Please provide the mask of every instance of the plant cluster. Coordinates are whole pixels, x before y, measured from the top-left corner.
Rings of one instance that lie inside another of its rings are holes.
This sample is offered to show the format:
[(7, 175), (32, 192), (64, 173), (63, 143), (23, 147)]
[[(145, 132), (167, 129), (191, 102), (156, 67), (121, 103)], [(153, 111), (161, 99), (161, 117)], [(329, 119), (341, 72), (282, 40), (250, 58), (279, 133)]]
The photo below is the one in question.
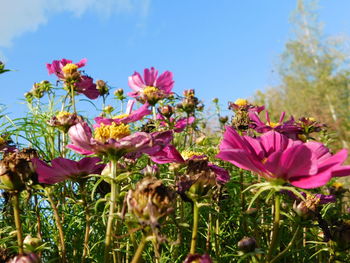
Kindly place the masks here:
[[(350, 166), (344, 165), (348, 152), (344, 149), (334, 153), (329, 150), (324, 125), (310, 117), (285, 119), (285, 112), (276, 123), (270, 117), (264, 106), (252, 105), (244, 98), (228, 104), (233, 116), (220, 116), (219, 100), (213, 99), (219, 114), (217, 132), (211, 135), (205, 129), (208, 118), (203, 112), (204, 104), (197, 98), (194, 89), (185, 90), (181, 96), (173, 93), (174, 79), (170, 70), (161, 74), (154, 68), (145, 69), (143, 75), (136, 72), (127, 79), (131, 91), (125, 95), (122, 88), (110, 93), (111, 88), (105, 80), (95, 80), (80, 69), (87, 63), (86, 58), (77, 63), (62, 58), (47, 65), (48, 73), (57, 76), (56, 84), (45, 81), (36, 84), (24, 97), (29, 109), (25, 117), (11, 120), (6, 114), (1, 115), (0, 166), (1, 197), (0, 202), (0, 262), (106, 262), (183, 262), (188, 263), (237, 262), (345, 262), (350, 259), (348, 252), (350, 245), (350, 214), (346, 187), (333, 178), (350, 176)], [(96, 109), (83, 116), (79, 107), (88, 100)], [(103, 104), (92, 103), (101, 97)], [(266, 120), (261, 116), (265, 112)]]

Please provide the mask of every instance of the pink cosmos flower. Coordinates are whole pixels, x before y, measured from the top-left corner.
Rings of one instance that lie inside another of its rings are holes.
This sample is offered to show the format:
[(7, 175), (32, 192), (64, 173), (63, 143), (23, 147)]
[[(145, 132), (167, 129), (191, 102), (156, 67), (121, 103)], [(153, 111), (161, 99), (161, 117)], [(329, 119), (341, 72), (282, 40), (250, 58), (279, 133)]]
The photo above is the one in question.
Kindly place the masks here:
[(89, 126), (84, 122), (71, 127), (68, 132), (71, 142), (67, 147), (83, 155), (100, 154), (111, 154), (120, 157), (127, 153), (136, 152), (140, 152), (150, 154), (158, 152), (172, 140), (173, 136), (171, 131), (150, 133), (138, 132), (131, 134), (128, 125), (122, 124), (119, 125), (114, 123), (110, 125), (103, 125), (105, 124), (95, 125), (94, 136)]
[(96, 99), (99, 97), (100, 93), (98, 89), (96, 88), (96, 84), (94, 83), (92, 78), (88, 76), (81, 76), (81, 77), (79, 81), (75, 83), (76, 88), (75, 89), (76, 92), (80, 94), (83, 94), (90, 99)]
[(75, 161), (60, 157), (52, 160), (51, 162), (51, 166), (45, 162), (37, 158), (32, 159), (32, 163), (34, 164), (36, 171), (38, 175), (38, 179), (40, 183), (50, 184), (54, 184), (69, 179), (80, 179), (85, 176), (92, 174), (100, 174), (105, 166), (104, 164), (98, 164), (102, 159), (95, 157), (85, 157), (79, 161)]
[(62, 70), (65, 65), (70, 64), (74, 64), (79, 68), (80, 68), (86, 65), (87, 61), (87, 59), (85, 58), (83, 59), (77, 63), (73, 63), (72, 60), (64, 59), (60, 60), (56, 60), (52, 61), (52, 64), (46, 64), (49, 74), (55, 74), (58, 78), (62, 79), (66, 78), (64, 76), (63, 70)]
[(70, 84), (75, 86), (75, 91), (80, 94), (84, 94), (86, 96), (90, 99), (97, 99), (100, 94), (99, 90), (97, 89), (96, 85), (91, 77), (84, 75), (77, 71), (77, 69), (82, 67), (86, 65), (88, 59), (84, 58), (79, 63), (74, 63), (70, 60), (65, 59), (59, 60), (55, 60), (50, 64), (46, 64), (49, 74), (55, 74), (58, 78), (62, 80), (71, 82), (73, 80)]
[(128, 86), (134, 91), (128, 93), (129, 96), (136, 98), (143, 103), (147, 102), (152, 105), (156, 104), (158, 100), (165, 98), (172, 94), (172, 89), (174, 84), (173, 75), (171, 71), (166, 71), (158, 77), (158, 72), (159, 71), (152, 67), (144, 69), (144, 73), (143, 77), (137, 72), (128, 78)]
[[(173, 128), (174, 132), (179, 133), (185, 130), (185, 129), (187, 125), (191, 125), (195, 121), (195, 117), (191, 116), (187, 118), (186, 117), (176, 120), (173, 118), (169, 118), (169, 121), (174, 124)], [(165, 119), (161, 114), (157, 114), (157, 119), (160, 120), (165, 120)], [(168, 124), (164, 121), (160, 121), (160, 126), (165, 126)]]
[(265, 133), (272, 130), (276, 131), (285, 135), (293, 139), (297, 139), (297, 135), (301, 133), (301, 129), (297, 123), (295, 121), (293, 117), (292, 117), (287, 121), (284, 122), (285, 114), (285, 112), (282, 112), (279, 119), (278, 123), (275, 123), (271, 121), (268, 113), (266, 110), (266, 117), (267, 123), (262, 122), (260, 118), (259, 117), (258, 112), (254, 111), (250, 111), (249, 113), (249, 117), (253, 123), (252, 125), (251, 125), (253, 129), (260, 133)]
[(102, 123), (106, 125), (110, 125), (113, 123), (119, 124), (123, 123), (126, 124), (130, 123), (135, 122), (142, 119), (146, 116), (152, 113), (149, 109), (149, 106), (151, 106), (147, 103), (143, 104), (140, 108), (132, 112), (132, 108), (135, 102), (134, 100), (129, 100), (128, 105), (126, 111), (126, 113), (120, 116), (118, 116), (114, 118), (109, 118), (97, 117), (93, 120), (98, 124), (93, 127), (98, 126)]
[(228, 161), (243, 169), (252, 171), (264, 176), (267, 180), (279, 182), (289, 182), (294, 186), (306, 189), (319, 187), (325, 185), (333, 176), (345, 176), (350, 175), (350, 166), (341, 166), (347, 157), (347, 151), (344, 149), (333, 155), (329, 151), (323, 144), (316, 142), (310, 142), (304, 143), (301, 141), (295, 141), (280, 133), (273, 131), (266, 132), (260, 137), (254, 138), (247, 136), (241, 136), (231, 127), (227, 126), (223, 139), (220, 145), (220, 151), (217, 157), (223, 160)]
[[(165, 147), (160, 151), (150, 155), (152, 161), (159, 164), (170, 163), (174, 162), (177, 163), (186, 163), (186, 161), (173, 145), (169, 145)], [(222, 183), (226, 183), (230, 180), (230, 176), (228, 171), (223, 168), (216, 165), (212, 163), (208, 162), (207, 165), (210, 170), (216, 174), (216, 180)], [(200, 160), (208, 158), (204, 155), (194, 155), (187, 159), (188, 160)]]

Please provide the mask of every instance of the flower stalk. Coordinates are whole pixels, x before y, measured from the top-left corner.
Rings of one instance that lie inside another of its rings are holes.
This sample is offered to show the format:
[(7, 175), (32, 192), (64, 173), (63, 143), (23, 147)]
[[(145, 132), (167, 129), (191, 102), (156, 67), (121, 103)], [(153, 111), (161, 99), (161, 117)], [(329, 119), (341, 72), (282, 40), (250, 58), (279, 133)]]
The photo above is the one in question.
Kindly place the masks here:
[(272, 233), (271, 241), (269, 249), (267, 256), (267, 260), (269, 263), (273, 253), (273, 252), (278, 244), (277, 243), (279, 231), (280, 221), (280, 195), (276, 194), (275, 195), (274, 200), (275, 198), (274, 213), (274, 219)]
[(56, 224), (59, 234), (59, 249), (61, 258), (61, 262), (64, 263), (66, 262), (66, 249), (65, 244), (63, 227), (62, 226), (61, 221), (57, 207), (53, 199), (52, 198), (51, 193), (48, 191), (46, 191), (48, 199), (49, 202), (53, 210), (53, 212)]
[(116, 207), (117, 196), (118, 198), (119, 194), (119, 187), (116, 183), (115, 181), (117, 172), (117, 160), (113, 159), (112, 161), (111, 159), (111, 191), (109, 212), (106, 230), (105, 248), (104, 257), (104, 262), (106, 263), (110, 262), (110, 253), (112, 241), (114, 216)]
[(17, 192), (13, 194), (11, 200), (13, 208), (14, 213), (14, 217), (16, 229), (17, 236), (18, 250), (19, 254), (23, 254), (23, 244), (22, 227), (20, 219), (19, 197), (19, 193)]
[(190, 254), (195, 254), (197, 239), (198, 228), (199, 214), (199, 207), (197, 201), (194, 201), (193, 204), (193, 223), (192, 236), (191, 241)]

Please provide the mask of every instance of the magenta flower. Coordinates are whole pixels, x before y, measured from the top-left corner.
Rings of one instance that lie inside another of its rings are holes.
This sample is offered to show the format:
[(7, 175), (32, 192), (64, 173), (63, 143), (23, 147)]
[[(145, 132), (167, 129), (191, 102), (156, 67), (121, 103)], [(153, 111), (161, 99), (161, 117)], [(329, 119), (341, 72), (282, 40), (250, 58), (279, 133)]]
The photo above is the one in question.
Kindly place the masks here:
[(144, 71), (144, 75), (143, 77), (137, 72), (128, 78), (128, 82), (129, 86), (133, 91), (128, 93), (129, 96), (136, 98), (143, 103), (147, 102), (151, 105), (155, 105), (158, 100), (168, 97), (172, 94), (172, 89), (174, 84), (172, 72), (166, 71), (158, 77), (158, 72), (155, 68), (151, 67), (150, 69), (146, 68)]
[(102, 159), (95, 157), (85, 157), (79, 161), (75, 161), (60, 157), (52, 160), (51, 162), (51, 166), (45, 162), (37, 158), (32, 159), (32, 163), (34, 164), (36, 171), (38, 175), (38, 179), (39, 183), (52, 184), (58, 183), (68, 179), (78, 180), (88, 175), (93, 174), (100, 174), (105, 166), (104, 164), (98, 164)]
[[(186, 163), (187, 160), (203, 160), (207, 158), (206, 156), (199, 153), (191, 152), (187, 152), (182, 154), (184, 155), (188, 155), (188, 158), (184, 159), (184, 158), (177, 150), (173, 145), (169, 145), (165, 147), (160, 151), (150, 155), (152, 161), (159, 164), (170, 163)], [(226, 183), (230, 180), (230, 176), (228, 171), (223, 168), (216, 165), (212, 163), (208, 162), (207, 165), (210, 170), (215, 173), (216, 177), (216, 180), (222, 183)]]
[(88, 76), (81, 76), (81, 77), (79, 81), (75, 83), (76, 88), (75, 89), (76, 92), (80, 94), (83, 94), (90, 99), (96, 99), (99, 97), (100, 93), (98, 89), (96, 88), (96, 84), (94, 83), (92, 78)]
[(63, 59), (61, 60), (56, 60), (52, 61), (52, 64), (46, 64), (49, 74), (55, 74), (58, 78), (63, 79), (65, 78), (63, 70), (64, 66), (65, 66), (68, 64), (73, 64), (77, 66), (77, 68), (80, 68), (86, 65), (87, 61), (87, 59), (85, 58), (83, 59), (77, 63), (73, 63), (72, 60)]
[(251, 125), (253, 129), (260, 133), (265, 133), (272, 130), (276, 131), (285, 135), (293, 139), (297, 139), (297, 135), (301, 133), (301, 129), (297, 123), (295, 121), (293, 117), (292, 117), (287, 121), (284, 122), (285, 114), (285, 112), (282, 112), (279, 119), (278, 123), (275, 123), (271, 121), (268, 113), (266, 110), (266, 117), (267, 123), (262, 122), (260, 118), (259, 117), (258, 112), (254, 111), (250, 111), (249, 113), (249, 117), (253, 123)]
[(83, 155), (100, 154), (115, 155), (113, 156), (120, 157), (127, 153), (136, 152), (140, 152), (150, 154), (158, 152), (170, 142), (173, 136), (171, 131), (150, 133), (138, 132), (131, 134), (129, 126), (122, 123), (119, 125), (113, 122), (112, 124), (108, 125), (101, 123), (95, 126), (94, 135), (93, 135), (91, 130), (87, 123), (79, 123), (76, 125), (71, 127), (68, 132), (71, 142), (67, 147)]
[[(176, 120), (173, 118), (169, 118), (169, 122), (172, 123), (173, 123), (174, 132), (179, 133), (185, 130), (185, 129), (187, 125), (191, 125), (195, 121), (195, 117), (191, 116), (187, 118), (186, 117)], [(157, 114), (157, 119), (160, 120), (165, 120), (165, 119), (161, 114)], [(160, 124), (160, 126), (167, 126), (167, 124), (165, 121), (161, 121)]]
[(347, 151), (344, 149), (334, 155), (330, 154), (328, 149), (320, 143), (314, 142), (303, 143), (302, 141), (295, 141), (282, 134), (274, 131), (270, 131), (257, 138), (252, 138), (248, 136), (241, 136), (232, 128), (227, 126), (223, 139), (220, 145), (220, 151), (217, 157), (223, 160), (228, 161), (237, 166), (243, 169), (255, 172), (263, 176), (269, 181), (282, 182), (289, 182), (294, 186), (306, 189), (319, 187), (325, 185), (333, 176), (343, 176), (350, 175), (350, 166), (341, 166), (347, 157)]
[(135, 101), (133, 100), (129, 100), (127, 109), (125, 114), (111, 118), (113, 119), (109, 118), (97, 117), (94, 119), (97, 124), (93, 127), (97, 127), (102, 123), (106, 125), (110, 125), (113, 123), (119, 124), (123, 123), (126, 124), (130, 123), (135, 122), (142, 119), (146, 116), (152, 113), (149, 109), (149, 105), (150, 106), (148, 103), (144, 104), (138, 109), (132, 112), (132, 108)]

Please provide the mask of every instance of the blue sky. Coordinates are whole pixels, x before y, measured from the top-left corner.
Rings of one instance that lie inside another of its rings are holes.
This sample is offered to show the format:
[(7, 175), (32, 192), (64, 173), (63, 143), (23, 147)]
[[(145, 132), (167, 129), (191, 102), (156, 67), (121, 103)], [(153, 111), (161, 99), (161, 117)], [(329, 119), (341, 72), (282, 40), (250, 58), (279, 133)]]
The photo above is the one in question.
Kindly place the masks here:
[[(210, 104), (212, 97), (218, 97), (226, 107), (227, 101), (242, 97), (249, 97), (258, 89), (263, 90), (267, 87), (277, 84), (278, 79), (275, 70), (286, 41), (292, 37), (289, 19), (291, 12), (296, 8), (296, 0), (237, 1), (233, 0), (180, 0), (176, 1), (164, 0), (50, 0), (0, 0), (0, 53), (9, 68), (18, 70), (0, 76), (1, 97), (0, 102), (8, 105), (8, 111), (19, 115), (26, 110), (19, 102), (25, 92), (30, 90), (33, 83), (46, 79), (54, 82), (55, 78), (48, 75), (44, 64), (58, 58), (65, 58), (77, 61), (84, 57), (88, 58), (87, 73), (96, 79), (106, 80), (111, 87), (128, 89), (126, 78), (135, 71), (141, 71), (146, 67), (154, 66), (161, 71), (168, 70), (172, 71), (176, 82), (175, 91), (180, 93), (185, 89), (194, 88), (199, 98)], [(325, 35), (350, 35), (350, 0), (320, 0), (320, 19), (324, 24)]]

